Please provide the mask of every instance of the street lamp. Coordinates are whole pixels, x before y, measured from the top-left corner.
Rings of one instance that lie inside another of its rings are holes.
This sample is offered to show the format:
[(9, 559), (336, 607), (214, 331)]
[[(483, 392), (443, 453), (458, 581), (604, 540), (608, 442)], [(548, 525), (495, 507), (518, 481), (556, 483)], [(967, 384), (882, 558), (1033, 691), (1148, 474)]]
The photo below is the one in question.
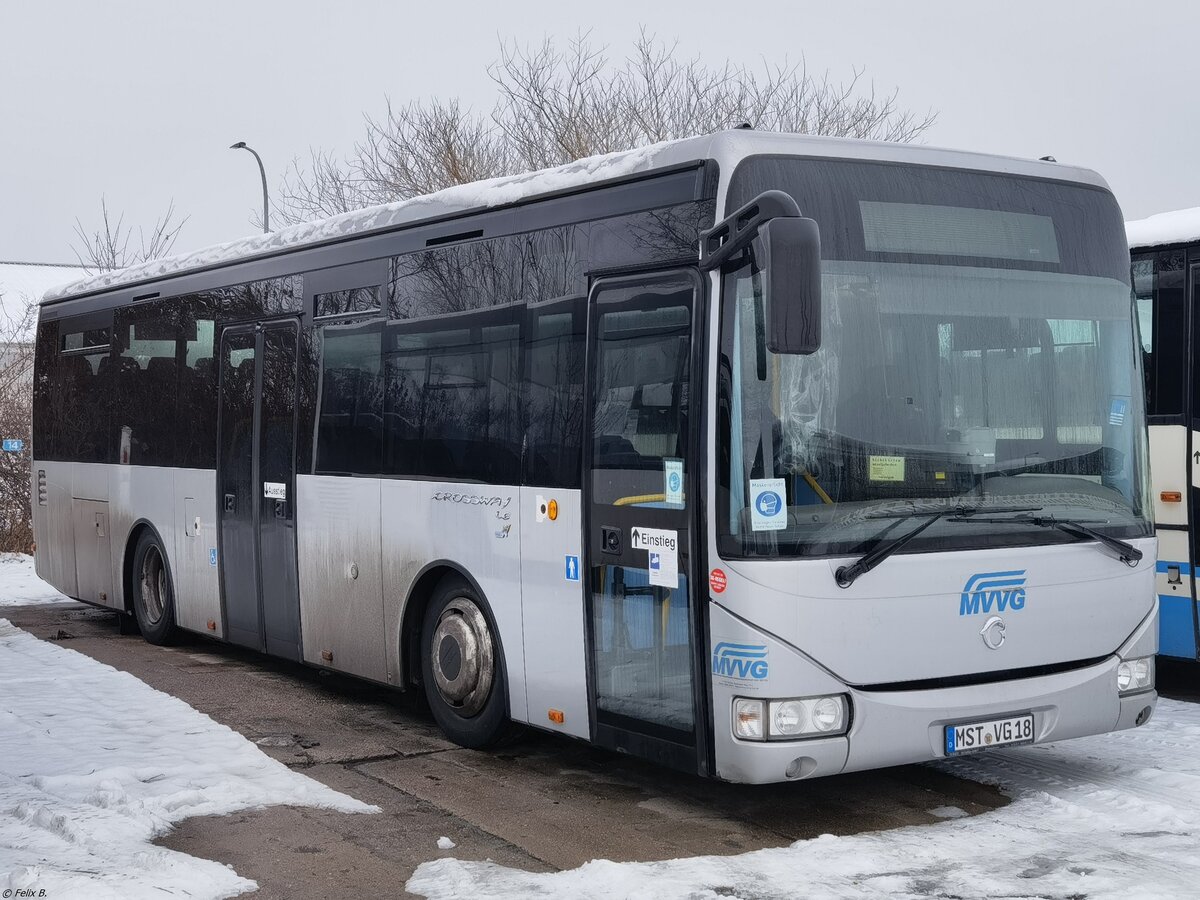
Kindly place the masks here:
[(230, 149), (243, 149), (248, 151), (254, 155), (259, 167), (262, 185), (263, 199), (263, 229), (264, 233), (270, 233), (268, 218), (268, 190), (265, 171), (261, 158), (257, 152), (243, 141), (240, 141), (230, 146)]

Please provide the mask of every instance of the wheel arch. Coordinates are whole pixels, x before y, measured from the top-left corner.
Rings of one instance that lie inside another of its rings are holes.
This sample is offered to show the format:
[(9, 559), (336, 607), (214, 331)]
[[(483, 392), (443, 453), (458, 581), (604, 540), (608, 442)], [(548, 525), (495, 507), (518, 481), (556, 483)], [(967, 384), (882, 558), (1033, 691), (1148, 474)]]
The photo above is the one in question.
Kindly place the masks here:
[(399, 658), (398, 672), (401, 687), (406, 689), (421, 682), (420, 647), (421, 631), (425, 613), (439, 586), (447, 579), (457, 577), (467, 582), (482, 601), (482, 611), (487, 619), (495, 642), (499, 665), (504, 675), (505, 703), (509, 707), (507, 662), (503, 638), (498, 628), (488, 595), (465, 567), (453, 560), (439, 559), (428, 563), (419, 570), (407, 593), (401, 610), (398, 654)]
[(143, 534), (148, 532), (152, 534), (159, 545), (169, 583), (173, 592), (174, 586), (171, 552), (157, 528), (148, 519), (140, 518), (132, 523), (125, 541), (123, 553), (121, 588), (122, 594), (122, 607), (125, 612), (130, 614), (134, 613), (132, 591), (133, 565), (137, 546)]

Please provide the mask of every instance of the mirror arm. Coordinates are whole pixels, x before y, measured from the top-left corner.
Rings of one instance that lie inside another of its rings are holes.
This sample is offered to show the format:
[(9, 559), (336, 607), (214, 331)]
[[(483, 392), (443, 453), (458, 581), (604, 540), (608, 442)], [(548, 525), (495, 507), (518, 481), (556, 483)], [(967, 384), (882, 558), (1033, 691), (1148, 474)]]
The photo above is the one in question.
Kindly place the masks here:
[(700, 269), (710, 270), (720, 266), (751, 243), (764, 223), (774, 218), (801, 217), (801, 212), (795, 200), (787, 193), (777, 190), (767, 190), (731, 214), (711, 229), (703, 232), (700, 239)]

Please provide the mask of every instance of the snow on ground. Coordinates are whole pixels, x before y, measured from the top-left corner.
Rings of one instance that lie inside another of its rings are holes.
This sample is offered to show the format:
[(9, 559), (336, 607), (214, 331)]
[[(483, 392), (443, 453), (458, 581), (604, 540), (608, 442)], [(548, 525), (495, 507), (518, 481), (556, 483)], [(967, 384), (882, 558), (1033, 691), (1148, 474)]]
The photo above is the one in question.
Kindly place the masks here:
[[(842, 837), (827, 835), (788, 846), (728, 857), (702, 857), (650, 863), (618, 863), (598, 859), (572, 871), (537, 875), (485, 862), (465, 862), (447, 858), (421, 864), (405, 887), (432, 900), (513, 897), (627, 898), (893, 898), (953, 896), (963, 898), (1153, 898), (1195, 896), (1200, 888), (1200, 705), (1161, 700), (1155, 718), (1141, 729), (1054, 744), (997, 751), (942, 765), (952, 774), (996, 784), (1015, 799), (1009, 806), (985, 814), (928, 825)], [(800, 783), (785, 790), (804, 791)]]
[(324, 786), (264, 755), (241, 735), (135, 678), (83, 655), (40, 640), (0, 619), (0, 894), (25, 888), (48, 898), (221, 898), (257, 887), (227, 866), (152, 845), (152, 841), (183, 819), (277, 804), (312, 806), (350, 812), (370, 812), (378, 810)]
[(7, 553), (0, 553), (0, 607), (30, 604), (41, 604), (65, 602), (75, 602), (56, 590), (36, 575), (33, 557), (25, 554)]

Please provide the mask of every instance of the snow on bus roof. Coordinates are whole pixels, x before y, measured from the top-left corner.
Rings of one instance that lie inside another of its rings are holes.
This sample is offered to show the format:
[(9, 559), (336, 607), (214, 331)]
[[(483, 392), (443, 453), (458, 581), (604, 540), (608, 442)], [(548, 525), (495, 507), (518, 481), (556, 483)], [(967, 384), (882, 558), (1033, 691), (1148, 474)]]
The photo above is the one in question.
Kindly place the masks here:
[(1140, 220), (1126, 222), (1127, 240), (1131, 248), (1136, 248), (1179, 243), (1187, 243), (1200, 240), (1200, 206), (1156, 214)]
[(448, 213), (511, 204), (530, 197), (629, 175), (652, 167), (655, 157), (667, 148), (696, 139), (687, 139), (649, 145), (638, 149), (588, 157), (560, 167), (455, 186), (430, 194), (340, 214), (333, 217), (294, 225), (270, 233), (254, 235), (167, 258), (147, 261), (124, 269), (100, 273), (47, 291), (46, 302), (227, 262), (397, 226)]
[(294, 225), (268, 234), (259, 234), (163, 259), (145, 262), (122, 270), (97, 274), (46, 292), (45, 303), (205, 268), (401, 226), (425, 219), (511, 204), (533, 197), (627, 176), (659, 167), (716, 158), (725, 172), (750, 153), (777, 153), (931, 165), (1075, 181), (1107, 189), (1106, 183), (1096, 173), (1066, 164), (1007, 157), (914, 144), (737, 129), (659, 143), (631, 150), (589, 157), (559, 167), (456, 186), (424, 196), (340, 214), (327, 219)]

